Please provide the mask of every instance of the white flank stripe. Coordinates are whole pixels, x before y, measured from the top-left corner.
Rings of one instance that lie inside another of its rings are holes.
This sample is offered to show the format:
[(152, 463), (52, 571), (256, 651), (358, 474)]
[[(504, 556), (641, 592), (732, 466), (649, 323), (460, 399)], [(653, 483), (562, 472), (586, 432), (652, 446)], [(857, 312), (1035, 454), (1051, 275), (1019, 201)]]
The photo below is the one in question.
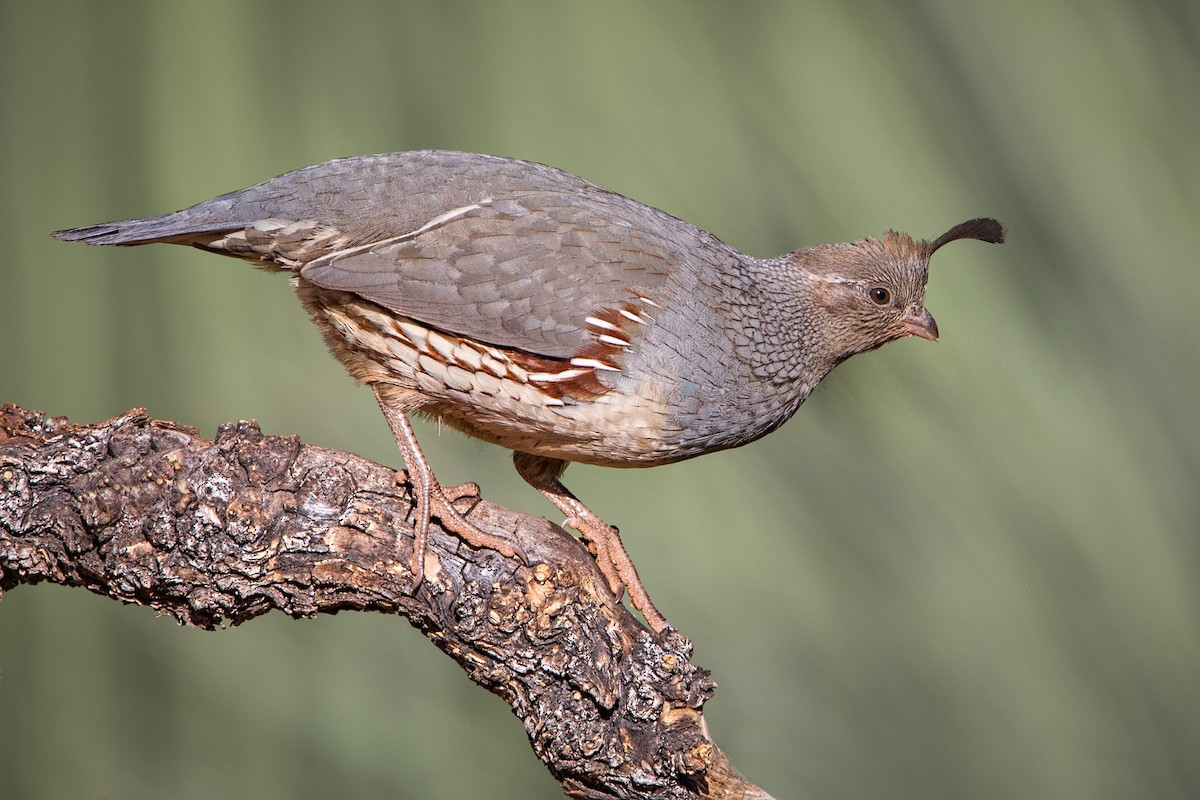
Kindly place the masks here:
[(527, 374), (528, 380), (539, 382), (552, 382), (569, 380), (587, 373), (589, 369), (570, 369), (555, 373), (540, 372)]
[(630, 312), (624, 308), (618, 309), (618, 313), (630, 320), (644, 325), (646, 320), (641, 317)]
[(360, 253), (383, 248), (414, 238), (427, 231), (462, 217), (476, 210), (492, 205), (493, 199), (489, 197), (469, 205), (453, 209), (431, 219), (416, 230), (393, 237), (336, 251), (310, 262), (309, 266), (327, 266), (336, 260)]
[(619, 372), (619, 368), (596, 359), (586, 358), (577, 358), (571, 358), (569, 363), (574, 366), (581, 367), (588, 367), (601, 370)]
[(419, 348), (425, 345), (428, 331), (424, 328), (418, 325), (411, 323), (397, 320), (397, 323), (403, 335), (415, 346)]
[(647, 304), (656, 308), (662, 308), (661, 306), (648, 297), (640, 295), (635, 295), (637, 298)]
[(455, 348), (454, 353), (455, 359), (475, 370), (481, 369), (482, 363), (480, 353), (470, 346), (463, 345)]
[(433, 218), (419, 228), (395, 239), (399, 240), (416, 237), (423, 233), (467, 215), (473, 211), (489, 206), (492, 202), (492, 198), (485, 198), (479, 202), (450, 210)]
[(448, 361), (453, 360), (454, 345), (449, 339), (429, 329), (426, 338), (426, 344)]
[(602, 329), (614, 331), (620, 331), (619, 327), (604, 320), (589, 316), (584, 319), (586, 323)]
[(628, 347), (630, 343), (629, 341), (605, 334), (601, 334), (597, 336), (597, 340), (604, 343), (615, 345), (621, 347)]
[(508, 376), (508, 371), (503, 363), (497, 359), (485, 353), (481, 358), (481, 368), (492, 374), (498, 378), (504, 378)]

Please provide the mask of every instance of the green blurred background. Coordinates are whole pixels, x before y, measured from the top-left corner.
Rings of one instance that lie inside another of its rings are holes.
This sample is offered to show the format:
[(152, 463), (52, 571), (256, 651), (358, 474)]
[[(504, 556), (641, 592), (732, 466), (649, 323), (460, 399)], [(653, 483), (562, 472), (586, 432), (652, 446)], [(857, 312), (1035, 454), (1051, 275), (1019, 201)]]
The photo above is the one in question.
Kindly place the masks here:
[[(568, 483), (621, 530), (659, 607), (697, 644), (696, 658), (721, 684), (706, 712), (715, 737), (747, 776), (781, 798), (1194, 798), (1200, 796), (1200, 424), (1200, 279), (1195, 248), (1200, 199), (1200, 13), (1195, 2), (971, 2), (325, 3), (5, 2), (0, 10), (0, 399), (89, 423), (136, 407), (213, 432), (221, 422), (254, 417), (265, 429), (397, 464), (400, 459), (367, 390), (355, 388), (324, 348), (283, 278), (185, 248), (93, 249), (52, 241), (53, 229), (167, 211), (333, 156), (433, 147), (489, 152), (547, 162), (684, 217), (757, 256), (899, 229), (928, 239), (969, 216), (996, 215), (1010, 228), (1008, 245), (955, 244), (936, 255), (927, 300), (944, 333), (940, 344), (906, 340), (841, 366), (785, 429), (748, 448), (644, 473), (573, 467)], [(0, 602), (0, 792), (6, 798), (560, 797), (512, 715), (397, 618), (349, 614), (299, 622), (274, 615), (212, 635), (74, 589), (18, 587)], [(443, 482), (478, 479), (489, 498), (553, 517), (553, 510), (517, 479), (503, 450), (424, 427), (423, 442)]]

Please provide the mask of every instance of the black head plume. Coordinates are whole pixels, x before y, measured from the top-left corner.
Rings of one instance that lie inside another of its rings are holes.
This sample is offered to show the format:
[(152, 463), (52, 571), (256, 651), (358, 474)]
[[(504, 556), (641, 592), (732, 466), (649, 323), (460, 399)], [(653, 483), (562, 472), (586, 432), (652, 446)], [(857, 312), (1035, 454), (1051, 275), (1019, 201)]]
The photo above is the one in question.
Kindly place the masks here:
[(1003, 243), (1005, 239), (1005, 231), (1001, 223), (992, 218), (976, 218), (956, 225), (933, 241), (925, 243), (924, 249), (927, 257), (931, 255), (944, 245), (952, 241), (962, 239), (973, 239), (991, 243)]

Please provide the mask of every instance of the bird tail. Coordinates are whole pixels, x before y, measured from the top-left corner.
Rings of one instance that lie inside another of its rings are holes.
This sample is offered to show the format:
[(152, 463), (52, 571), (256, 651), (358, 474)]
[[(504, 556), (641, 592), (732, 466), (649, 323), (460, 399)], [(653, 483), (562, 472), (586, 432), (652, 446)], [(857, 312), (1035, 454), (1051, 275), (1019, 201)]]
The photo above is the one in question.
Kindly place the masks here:
[(341, 232), (310, 220), (294, 221), (253, 216), (257, 209), (251, 204), (234, 204), (221, 197), (181, 211), (157, 216), (119, 221), (57, 231), (51, 235), (62, 241), (78, 241), (95, 245), (131, 246), (152, 243), (165, 243), (191, 246), (219, 254), (248, 260), (269, 271), (290, 270), (343, 244)]
[(89, 244), (130, 246), (158, 242), (191, 244), (203, 239), (211, 239), (214, 234), (218, 236), (238, 226), (228, 221), (197, 225), (196, 218), (185, 210), (164, 215), (111, 222), (57, 231), (51, 234), (54, 238), (64, 241), (81, 241)]

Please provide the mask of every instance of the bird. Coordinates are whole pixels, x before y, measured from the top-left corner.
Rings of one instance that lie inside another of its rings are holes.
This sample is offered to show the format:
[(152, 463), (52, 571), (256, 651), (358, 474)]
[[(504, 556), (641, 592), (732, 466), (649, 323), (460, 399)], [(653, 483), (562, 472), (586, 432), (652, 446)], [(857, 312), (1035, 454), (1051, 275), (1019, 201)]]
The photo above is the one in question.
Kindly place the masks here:
[(414, 412), (511, 451), (519, 475), (548, 498), (580, 534), (617, 600), (624, 591), (655, 633), (671, 627), (652, 602), (618, 534), (560, 481), (570, 462), (624, 468), (662, 465), (753, 442), (787, 422), (827, 373), (850, 357), (908, 336), (937, 341), (938, 327), (924, 304), (929, 258), (945, 244), (962, 238), (1001, 244), (1006, 232), (995, 218), (971, 218), (928, 242), (894, 231), (848, 243), (818, 244), (766, 259), (745, 255), (712, 234), (672, 215), (542, 163), (439, 149), (342, 158), (299, 169), (172, 213), (57, 231), (54, 238), (98, 245), (180, 244), (246, 260), (272, 272), (285, 272), (331, 352), (358, 382), (370, 385), (401, 453), (415, 499), (414, 545), (410, 567), (414, 588), (421, 584), (431, 516), (468, 545), (524, 560), (522, 547), (508, 537), (480, 529), (453, 504), (478, 486), (441, 487), (421, 450), (409, 418)]

